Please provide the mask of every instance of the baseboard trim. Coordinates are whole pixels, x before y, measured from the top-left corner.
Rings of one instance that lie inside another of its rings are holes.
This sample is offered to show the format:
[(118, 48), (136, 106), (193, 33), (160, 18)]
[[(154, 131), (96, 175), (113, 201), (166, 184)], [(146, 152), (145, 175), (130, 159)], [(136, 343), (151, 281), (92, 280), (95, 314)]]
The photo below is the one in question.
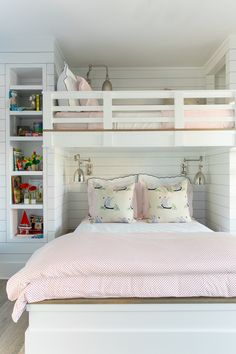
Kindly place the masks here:
[(24, 267), (25, 263), (26, 262), (0, 262), (0, 279), (8, 279), (14, 274), (22, 268)]

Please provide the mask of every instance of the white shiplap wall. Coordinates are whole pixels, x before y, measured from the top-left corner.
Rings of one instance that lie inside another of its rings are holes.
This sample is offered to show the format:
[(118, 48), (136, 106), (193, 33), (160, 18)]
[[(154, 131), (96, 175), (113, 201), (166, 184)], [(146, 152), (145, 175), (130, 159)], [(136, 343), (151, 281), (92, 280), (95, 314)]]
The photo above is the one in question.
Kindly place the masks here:
[[(169, 175), (176, 175), (180, 173), (180, 165), (184, 157), (189, 158), (198, 158), (202, 151), (185, 149), (184, 151), (176, 149), (138, 150), (108, 150), (104, 151), (84, 150), (80, 149), (80, 153), (83, 158), (91, 157), (93, 165), (93, 176), (97, 176), (107, 178), (111, 178), (122, 175), (144, 173), (162, 176)], [(77, 184), (73, 183), (73, 175), (77, 166), (73, 159), (73, 155), (71, 152), (69, 157), (66, 161), (66, 178), (69, 185), (68, 201), (69, 223), (69, 229), (74, 229), (79, 223), (88, 213), (87, 190), (86, 184)], [(205, 224), (205, 186), (194, 186), (194, 217)], [(189, 164), (189, 177), (192, 179), (197, 170), (197, 164), (193, 162)]]
[(229, 170), (230, 178), (230, 186), (229, 190), (230, 202), (230, 231), (235, 233), (236, 231), (236, 149), (231, 149), (230, 154), (230, 166)]
[(5, 109), (5, 80), (6, 68), (4, 64), (0, 64), (0, 242), (6, 242), (6, 231), (7, 227), (6, 222), (6, 155), (5, 157), (6, 147), (5, 143), (6, 139), (6, 132)]
[[(127, 67), (123, 68), (115, 67), (109, 69), (109, 76), (112, 82), (113, 88), (115, 90), (159, 90), (167, 88), (168, 89), (178, 90), (189, 89), (204, 89), (206, 86), (206, 78), (202, 67), (146, 67)], [(105, 69), (95, 68), (91, 72), (90, 76), (93, 89), (100, 90), (105, 77)], [(82, 67), (80, 68), (73, 68), (73, 71), (79, 75), (85, 77), (88, 70), (88, 68)]]
[(230, 153), (229, 149), (210, 149), (206, 154), (206, 161), (208, 173), (207, 179), (206, 192), (206, 222), (209, 227), (216, 231), (230, 231), (230, 163)]
[(62, 234), (67, 232), (68, 226), (68, 185), (66, 176), (65, 171), (65, 162), (67, 159), (67, 154), (63, 150), (54, 148), (56, 149), (48, 149), (47, 152), (47, 197), (46, 195), (47, 201), (47, 223), (48, 239), (50, 240)]

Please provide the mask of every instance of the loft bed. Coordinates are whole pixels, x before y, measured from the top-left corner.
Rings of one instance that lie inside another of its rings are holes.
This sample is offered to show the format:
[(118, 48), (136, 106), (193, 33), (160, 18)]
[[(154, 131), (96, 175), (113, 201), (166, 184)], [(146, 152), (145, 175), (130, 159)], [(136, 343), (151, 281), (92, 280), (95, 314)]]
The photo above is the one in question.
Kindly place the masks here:
[[(196, 146), (235, 146), (235, 139), (236, 135), (235, 124), (236, 113), (234, 100), (236, 92), (232, 90), (202, 90), (180, 91), (162, 90), (164, 91), (91, 91), (84, 92), (78, 91), (44, 92), (44, 146), (49, 147), (55, 146), (66, 147), (127, 147)], [(78, 105), (79, 99), (90, 104)]]

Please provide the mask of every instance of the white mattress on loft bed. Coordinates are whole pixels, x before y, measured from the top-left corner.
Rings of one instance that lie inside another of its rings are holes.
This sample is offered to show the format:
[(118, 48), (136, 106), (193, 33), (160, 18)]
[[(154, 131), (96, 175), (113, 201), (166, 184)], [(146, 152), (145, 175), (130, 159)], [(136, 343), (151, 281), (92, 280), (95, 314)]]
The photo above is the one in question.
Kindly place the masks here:
[(91, 223), (88, 219), (84, 219), (76, 229), (74, 233), (89, 232), (112, 233), (139, 233), (151, 232), (149, 233), (156, 232), (182, 232), (186, 233), (197, 232), (214, 232), (204, 225), (193, 219), (190, 223), (149, 223), (142, 220), (130, 224), (124, 223)]
[[(174, 110), (165, 110), (163, 111), (149, 111), (141, 112), (143, 111), (131, 112), (113, 112), (113, 118), (119, 118), (121, 122), (113, 123), (113, 129), (129, 129), (133, 130), (142, 129), (174, 129)], [(194, 129), (198, 128), (207, 129), (215, 128), (220, 129), (230, 129), (234, 128), (234, 122), (229, 121), (225, 118), (232, 118), (233, 111), (226, 109), (219, 110), (215, 109), (206, 110), (195, 109), (197, 110), (185, 110), (185, 119), (190, 120), (185, 123), (185, 129)], [(57, 112), (54, 118), (73, 118), (78, 119), (78, 123), (54, 123), (54, 129), (59, 130), (99, 130), (103, 129), (103, 123), (79, 123), (79, 118), (103, 118), (103, 112)], [(135, 118), (144, 118), (142, 117), (151, 118), (167, 118), (168, 122), (143, 122), (135, 122)], [(133, 122), (122, 122), (122, 118), (132, 118)], [(198, 118), (203, 118), (207, 118), (205, 123), (202, 119), (198, 121)]]

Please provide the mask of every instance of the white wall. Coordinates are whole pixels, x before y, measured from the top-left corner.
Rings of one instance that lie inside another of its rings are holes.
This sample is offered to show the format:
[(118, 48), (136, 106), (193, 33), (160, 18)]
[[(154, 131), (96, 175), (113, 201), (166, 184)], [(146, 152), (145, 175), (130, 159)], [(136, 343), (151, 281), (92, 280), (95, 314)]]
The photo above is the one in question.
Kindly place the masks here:
[[(152, 68), (138, 67), (125, 67), (121, 68), (118, 67), (114, 68), (109, 68), (109, 76), (112, 82), (113, 88), (115, 90), (130, 90), (167, 89), (179, 90), (188, 89), (204, 89), (206, 86), (206, 80), (203, 68), (199, 67), (156, 67)], [(90, 78), (93, 89), (100, 90), (105, 77), (105, 69), (95, 68), (91, 72)], [(86, 78), (86, 74), (89, 68), (82, 67), (80, 68), (73, 68), (74, 72)]]
[(6, 239), (6, 201), (6, 159), (5, 155), (6, 147), (5, 142), (6, 138), (5, 134), (6, 134), (5, 108), (5, 74), (6, 70), (4, 64), (0, 64), (0, 242), (4, 242)]
[[(162, 176), (177, 175), (180, 173), (180, 166), (184, 157), (189, 158), (198, 158), (202, 151), (191, 149), (158, 149), (154, 150), (149, 149), (145, 150), (108, 150), (104, 151), (86, 150), (80, 149), (80, 153), (83, 158), (91, 157), (93, 165), (93, 176), (108, 178), (112, 178), (117, 176), (129, 174), (145, 173)], [(69, 185), (68, 207), (69, 217), (69, 229), (74, 229), (79, 223), (88, 213), (87, 190), (86, 184), (78, 184), (73, 183), (73, 174), (77, 167), (73, 159), (72, 152), (70, 156), (67, 160), (66, 174)], [(205, 186), (194, 186), (194, 217), (205, 224)], [(194, 175), (197, 172), (198, 166), (196, 162), (189, 163), (189, 176), (192, 180)]]
[(230, 153), (229, 149), (210, 149), (206, 154), (206, 161), (208, 172), (206, 190), (206, 222), (209, 227), (217, 231), (230, 231)]
[(47, 199), (47, 223), (48, 239), (50, 240), (54, 238), (67, 232), (68, 226), (68, 182), (67, 184), (68, 179), (66, 179), (65, 165), (67, 158), (67, 153), (60, 149), (54, 148), (56, 149), (48, 149), (47, 154), (47, 196), (45, 196)]
[(229, 190), (230, 200), (230, 231), (232, 232), (236, 232), (236, 149), (231, 149), (230, 156), (230, 166), (229, 170), (230, 176), (230, 186)]

